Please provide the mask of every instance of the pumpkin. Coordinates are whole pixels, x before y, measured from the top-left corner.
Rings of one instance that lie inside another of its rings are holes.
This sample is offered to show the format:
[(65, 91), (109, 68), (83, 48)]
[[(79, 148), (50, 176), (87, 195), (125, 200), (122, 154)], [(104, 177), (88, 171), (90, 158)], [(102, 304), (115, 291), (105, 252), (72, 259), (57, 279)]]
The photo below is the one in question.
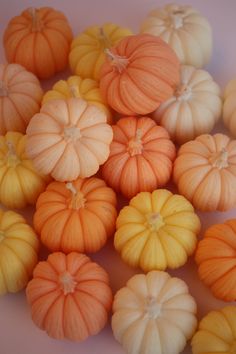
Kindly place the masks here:
[(89, 104), (84, 100), (76, 98), (72, 98), (65, 100), (53, 100), (43, 105), (40, 112), (33, 116), (27, 129), (27, 154), (32, 159), (35, 166), (38, 171), (45, 174), (50, 174), (55, 179), (61, 181), (72, 181), (79, 177), (88, 177), (94, 175), (98, 170), (100, 165), (105, 162), (109, 155), (109, 146), (112, 140), (112, 128), (105, 122), (107, 121), (105, 113), (95, 106)]
[(206, 230), (203, 240), (199, 242), (196, 253), (195, 258), (198, 265), (198, 273), (200, 278), (211, 290), (214, 296), (225, 301), (236, 301), (236, 219), (226, 221), (224, 224), (219, 224), (213, 225)]
[(141, 192), (131, 200), (128, 206), (123, 207), (118, 216), (116, 223), (117, 230), (114, 239), (114, 245), (116, 250), (120, 253), (123, 260), (129, 265), (133, 267), (139, 267), (146, 272), (153, 270), (165, 270), (167, 267), (172, 268), (177, 268), (186, 263), (188, 256), (194, 252), (197, 241), (196, 235), (200, 232), (200, 221), (192, 206), (183, 196), (174, 194), (162, 188), (151, 193), (147, 192)]
[(121, 27), (115, 24), (111, 23), (106, 23), (100, 26), (92, 26), (87, 28), (84, 32), (80, 34), (72, 41), (70, 53), (69, 58), (70, 65), (72, 72), (84, 78), (90, 78), (96, 80), (100, 80), (100, 73), (102, 64), (105, 62), (106, 55), (104, 51), (105, 49), (110, 48), (115, 45), (123, 38), (132, 34), (132, 33), (129, 29)]
[(198, 68), (205, 66), (210, 60), (212, 52), (212, 32), (211, 27), (207, 19), (200, 14), (199, 11), (188, 5), (168, 4), (161, 8), (151, 11), (141, 26), (141, 32), (159, 36), (166, 42), (167, 42), (176, 53), (182, 64), (192, 65)]
[(72, 31), (64, 14), (49, 7), (35, 8), (32, 7), (25, 10), (18, 16), (11, 19), (4, 33), (3, 39), (6, 57), (9, 63), (17, 63), (22, 65), (28, 70), (36, 74), (41, 79), (45, 79), (50, 77), (62, 70), (67, 66), (69, 50), (72, 39)]
[(212, 311), (205, 316), (200, 322), (198, 330), (193, 337), (192, 342), (192, 354), (208, 354), (212, 353), (227, 354), (231, 354), (235, 353), (236, 347), (236, 306), (227, 306), (221, 309)]
[(194, 140), (186, 143), (180, 147), (177, 158), (174, 163), (173, 178), (178, 187), (180, 194), (184, 195), (193, 205), (196, 208), (203, 211), (224, 211), (228, 209), (233, 208), (236, 204), (236, 141), (223, 134), (217, 134), (213, 135), (205, 134), (198, 137)]
[(112, 116), (111, 111), (108, 107), (106, 103), (101, 96), (98, 84), (95, 80), (89, 79), (83, 79), (78, 76), (70, 76), (67, 81), (63, 80), (59, 80), (53, 87), (50, 91), (46, 92), (43, 98), (42, 103), (43, 104), (53, 99), (67, 99), (73, 97), (81, 98), (87, 101), (88, 103), (93, 104), (105, 112), (109, 125), (112, 121)]
[(230, 133), (235, 137), (236, 137), (236, 79), (234, 79), (229, 82), (226, 87), (224, 92), (223, 113), (223, 118), (225, 126), (229, 129)]
[(47, 261), (39, 262), (34, 271), (33, 278), (29, 283), (26, 289), (27, 300), (31, 309), (32, 320), (39, 328), (46, 331), (49, 336), (58, 339), (62, 339), (66, 338), (75, 341), (83, 341), (89, 336), (94, 335), (101, 331), (105, 325), (108, 319), (108, 313), (112, 304), (112, 294), (109, 285), (109, 280), (108, 275), (102, 267), (92, 261), (85, 255), (74, 252), (67, 255), (59, 252), (50, 254)]
[(12, 211), (4, 211), (0, 208), (0, 296), (9, 292), (14, 293), (20, 291), (26, 286), (32, 274), (33, 269), (37, 262), (37, 256), (39, 245), (38, 239), (35, 233), (22, 216)]
[(219, 118), (221, 113), (222, 103), (220, 95), (220, 88), (213, 80), (211, 76), (208, 72), (201, 69), (197, 69), (192, 66), (182, 65), (181, 68), (181, 81), (173, 96), (159, 106), (152, 116), (156, 121), (156, 122), (166, 128), (173, 140), (180, 144), (193, 139), (199, 135), (210, 132)]
[(46, 187), (46, 183), (48, 182), (48, 178), (37, 173), (31, 161), (28, 157), (25, 151), (26, 140), (26, 136), (17, 132), (9, 132), (4, 136), (0, 136), (0, 202), (9, 208), (22, 208), (29, 204), (35, 204), (36, 201), (39, 195)]
[(170, 178), (172, 170), (172, 163), (175, 157), (175, 146), (171, 141), (167, 132), (164, 128), (157, 126), (153, 120), (147, 117), (136, 118), (134, 117), (126, 117), (119, 120), (116, 125), (112, 126), (113, 132), (113, 140), (110, 147), (110, 154), (108, 159), (102, 167), (102, 174), (104, 179), (116, 192), (120, 192), (128, 198), (131, 198), (141, 191), (151, 191), (166, 184)]
[(36, 212), (34, 216), (34, 226), (37, 233), (41, 235), (41, 242), (52, 251), (61, 251), (68, 253), (72, 251), (76, 251), (85, 253), (98, 251), (105, 243), (108, 237), (114, 234), (117, 214), (116, 209), (116, 196), (112, 189), (107, 187), (104, 181), (97, 178), (92, 177), (87, 179), (78, 179), (72, 183), (54, 182), (48, 185), (47, 189), (38, 198), (36, 206)]
[(100, 86), (101, 92), (110, 106), (116, 111), (124, 115), (145, 115), (157, 109), (160, 104), (171, 97), (179, 82), (180, 77), (179, 72), (179, 62), (173, 50), (160, 38), (147, 34), (138, 34), (140, 35), (129, 36), (122, 39), (114, 48), (106, 50), (107, 56), (107, 60), (103, 65), (101, 71)]
[(40, 110), (40, 105), (43, 94), (43, 92), (39, 82), (36, 76), (24, 69), (21, 65), (15, 64), (0, 64), (0, 134), (3, 135), (8, 131), (17, 131), (24, 133), (31, 117)]
[(116, 293), (113, 304), (112, 329), (116, 340), (122, 344), (127, 354), (177, 354), (181, 353), (186, 345), (187, 340), (191, 338), (197, 326), (196, 311), (196, 304), (194, 299), (189, 293), (188, 288), (185, 282), (178, 278), (171, 277), (168, 273), (160, 271), (151, 271), (147, 275), (141, 274), (134, 275), (127, 283), (125, 287), (122, 288)]

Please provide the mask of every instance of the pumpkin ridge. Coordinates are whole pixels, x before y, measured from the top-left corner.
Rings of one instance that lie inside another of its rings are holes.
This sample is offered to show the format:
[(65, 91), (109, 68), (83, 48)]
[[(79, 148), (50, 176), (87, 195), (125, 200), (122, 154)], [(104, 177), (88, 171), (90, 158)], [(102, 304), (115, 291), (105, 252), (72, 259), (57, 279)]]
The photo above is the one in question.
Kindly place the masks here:
[(73, 300), (83, 320), (87, 331), (87, 335), (88, 334), (90, 333), (89, 328), (89, 326), (86, 320), (86, 318), (81, 310), (79, 302), (77, 302), (77, 298), (75, 296), (71, 296), (71, 297)]
[(22, 43), (22, 41), (28, 37), (29, 33), (28, 33), (23, 36), (22, 37), (17, 44), (14, 51), (14, 54), (12, 62), (15, 62), (15, 57), (16, 59), (17, 52), (21, 43)]
[(71, 209), (66, 221), (62, 229), (61, 234), (60, 240), (59, 243), (59, 247), (57, 248), (62, 249), (62, 245), (65, 237), (66, 236), (65, 232), (66, 228), (67, 227), (69, 222), (71, 218), (74, 213), (74, 211), (75, 210)]
[[(236, 265), (235, 265), (231, 267), (228, 271), (223, 274), (210, 284), (210, 287), (212, 291), (212, 286), (213, 288), (215, 284), (220, 280), (230, 273), (232, 271), (236, 269)], [(215, 258), (212, 258), (208, 260), (212, 260)], [(204, 262), (203, 260), (202, 265)], [(219, 259), (218, 256), (217, 259)], [(223, 258), (222, 256), (221, 258)], [(226, 256), (225, 258), (227, 258)], [(230, 258), (232, 258), (231, 256)]]
[[(68, 46), (68, 38), (66, 38), (66, 35), (65, 37), (64, 32), (60, 32), (57, 28), (52, 28), (54, 27), (47, 26), (47, 29), (51, 30), (49, 31), (54, 31), (61, 35), (61, 36), (63, 39), (65, 44)], [(45, 32), (44, 35), (46, 36)], [(54, 21), (53, 19), (52, 21)], [(64, 22), (63, 20), (62, 22)], [(44, 30), (43, 31), (44, 33)]]
[[(59, 71), (58, 70), (56, 60), (54, 56), (54, 53), (50, 42), (44, 30), (40, 31), (40, 33), (44, 38), (46, 41), (51, 54), (52, 60), (54, 67), (54, 74)], [(36, 36), (40, 34), (36, 32)], [(35, 49), (33, 52), (36, 53)], [(35, 41), (36, 43), (36, 40)], [(35, 62), (36, 64), (36, 61)]]
[[(226, 321), (228, 325), (231, 330), (232, 335), (234, 333), (234, 329), (231, 323), (228, 318), (224, 312), (221, 312)], [(234, 338), (235, 340), (235, 335)]]
[(23, 122), (24, 126), (26, 122), (20, 113), (18, 109), (18, 108), (15, 103), (10, 96), (7, 96), (7, 97), (11, 103), (12, 105), (15, 109), (18, 114), (18, 116), (21, 118), (19, 119)]
[[(208, 333), (213, 336), (225, 342), (229, 345), (229, 343), (224, 339), (219, 336), (217, 332), (217, 334), (207, 328), (203, 327), (199, 327), (199, 331), (202, 331)], [(230, 326), (231, 332), (231, 334), (232, 332), (233, 334), (232, 329)], [(228, 320), (226, 320), (227, 322), (228, 324)], [(229, 353), (227, 352), (226, 352), (227, 354)], [(224, 317), (226, 318), (225, 315)], [(225, 353), (224, 351), (223, 353)]]
[(185, 246), (177, 236), (173, 233), (173, 234), (169, 232), (166, 230), (164, 231), (172, 238), (179, 243), (185, 252), (187, 256), (191, 256), (194, 252), (197, 244), (197, 237), (195, 237), (195, 242), (194, 246), (190, 252), (189, 249), (186, 249)]
[[(45, 327), (45, 324), (48, 316), (50, 312), (50, 311), (56, 303), (60, 298), (61, 297), (62, 297), (62, 301), (65, 302), (63, 297), (62, 296), (61, 292), (56, 298), (57, 299), (54, 299), (48, 308), (46, 313), (43, 319), (41, 327), (40, 327), (41, 329)], [(34, 303), (35, 304), (37, 300), (41, 299), (41, 298), (46, 296), (47, 294), (48, 293), (44, 294), (37, 299)]]
[[(37, 104), (37, 103), (34, 98), (33, 96), (32, 96), (28, 93), (15, 92), (11, 91), (11, 94), (18, 95), (26, 96), (26, 97), (30, 98), (33, 102)], [(23, 82), (15, 84), (15, 85), (27, 83), (27, 82), (29, 83), (29, 81), (24, 81), (26, 82)], [(30, 82), (31, 83), (36, 86), (37, 85), (33, 82)], [(14, 86), (13, 84), (11, 87)], [(39, 108), (39, 103), (38, 106)], [(22, 118), (24, 119), (23, 116)]]
[[(142, 93), (142, 95), (146, 96), (147, 94), (143, 89), (143, 87), (141, 86), (137, 86), (137, 84), (131, 76), (128, 71), (129, 70), (126, 70), (126, 74), (131, 82), (133, 83), (138, 91)], [(149, 100), (153, 102), (156, 101), (154, 98), (149, 97)], [(121, 91), (120, 84), (119, 86), (119, 87)], [(121, 79), (120, 82), (121, 84)]]
[[(194, 169), (201, 167), (205, 167), (203, 166), (207, 167), (208, 165), (209, 169), (211, 167), (207, 164), (205, 165), (197, 165), (192, 167), (187, 170), (183, 171), (181, 175), (180, 173), (178, 176), (178, 180), (181, 181), (181, 180), (184, 176), (186, 174), (191, 170)], [(202, 182), (204, 182), (204, 180), (210, 172), (212, 172), (211, 168), (210, 170), (208, 170), (202, 180), (203, 181), (200, 181), (195, 190), (193, 194), (192, 193), (192, 197), (194, 196), (197, 190), (197, 189)]]
[[(32, 247), (31, 243), (27, 242), (26, 240), (16, 236), (12, 236), (11, 234), (7, 235), (7, 237), (10, 239), (15, 239), (22, 242), (26, 243), (28, 246), (32, 248)], [(10, 231), (3, 230), (6, 231), (3, 233), (8, 233), (9, 232), (10, 233)]]
[[(30, 273), (27, 271), (29, 270), (25, 268), (27, 268), (20, 257), (16, 254), (16, 253), (12, 248), (12, 247), (5, 243), (4, 242), (4, 247), (8, 248), (19, 262), (22, 266), (22, 267), (29, 277)], [(32, 247), (33, 246), (30, 246), (33, 251), (36, 255), (37, 258), (37, 255), (35, 251)]]
[[(95, 291), (93, 295), (87, 291), (86, 291), (83, 289), (77, 288), (77, 285), (79, 286), (79, 284), (77, 284), (76, 286), (76, 290), (79, 292), (81, 292), (85, 294), (94, 300), (98, 303), (103, 307), (104, 307), (104, 304), (96, 297), (96, 293)], [(108, 284), (103, 281), (103, 282), (106, 286)], [(85, 280), (84, 280), (84, 282), (89, 282)], [(98, 282), (100, 283), (101, 281), (99, 280)]]
[(33, 204), (31, 203), (30, 203), (30, 199), (27, 198), (27, 194), (25, 194), (25, 191), (23, 187), (21, 178), (20, 174), (17, 167), (16, 169), (15, 167), (15, 173), (16, 173), (19, 184), (21, 190), (21, 194), (24, 196), (24, 201), (28, 204)]
[[(167, 319), (163, 317), (162, 316), (162, 320), (164, 320), (166, 322), (170, 322), (171, 325), (179, 330), (183, 336), (184, 337), (186, 338), (185, 334), (180, 326), (175, 323), (176, 322), (171, 321), (171, 319), (167, 318), (169, 319)], [(183, 347), (182, 350), (184, 349)], [(182, 312), (182, 309), (181, 310)]]
[(5, 273), (4, 272), (3, 267), (1, 263), (1, 256), (0, 259), (0, 269), (2, 276), (3, 282), (4, 280), (4, 286), (7, 293), (9, 290), (8, 285), (6, 279)]
[[(33, 300), (31, 298), (31, 300), (30, 304), (33, 305), (42, 297), (46, 296), (57, 290), (58, 290), (58, 286), (57, 288), (51, 290), (47, 292), (43, 293), (43, 295), (41, 295)], [(53, 280), (49, 279), (51, 280), (46, 279), (47, 280), (56, 284), (57, 283), (56, 280)], [(38, 277), (34, 279), (45, 280), (45, 279), (46, 278), (39, 277)]]

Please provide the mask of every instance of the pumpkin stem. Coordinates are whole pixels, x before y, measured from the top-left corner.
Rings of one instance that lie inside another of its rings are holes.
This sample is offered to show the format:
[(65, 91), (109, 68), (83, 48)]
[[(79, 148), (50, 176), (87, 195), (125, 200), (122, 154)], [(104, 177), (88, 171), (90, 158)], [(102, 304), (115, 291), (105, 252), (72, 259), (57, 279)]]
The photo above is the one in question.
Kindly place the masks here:
[(143, 148), (142, 141), (142, 131), (141, 129), (137, 129), (136, 132), (135, 137), (130, 140), (128, 144), (127, 151), (131, 154), (129, 155), (134, 156), (142, 153)]
[(66, 295), (70, 293), (73, 293), (76, 287), (77, 283), (74, 279), (74, 277), (67, 271), (66, 271), (60, 275), (59, 278), (59, 282), (64, 293), (64, 295)]
[(64, 137), (66, 141), (71, 142), (75, 142), (79, 139), (81, 138), (81, 133), (80, 128), (79, 128), (75, 126), (69, 126), (64, 128)]
[(85, 207), (86, 200), (84, 197), (83, 193), (77, 190), (74, 185), (70, 182), (68, 182), (67, 184), (66, 182), (66, 187), (72, 194), (72, 198), (70, 198), (69, 203), (69, 207), (75, 210), (77, 210), (81, 208)]
[(148, 296), (146, 300), (145, 309), (145, 317), (147, 317), (151, 319), (156, 319), (160, 316), (162, 308), (162, 304), (157, 301), (157, 299), (152, 296)]
[(160, 213), (156, 212), (157, 213), (149, 213), (145, 215), (145, 217), (147, 221), (147, 225), (151, 230), (152, 231), (158, 231), (159, 229), (165, 225), (163, 218)]
[(170, 14), (170, 18), (171, 22), (173, 28), (178, 29), (182, 27), (184, 22), (183, 19), (184, 12), (180, 10), (177, 10), (175, 11)]
[(34, 32), (41, 31), (42, 29), (42, 23), (37, 13), (37, 9), (33, 7), (30, 7), (28, 10), (28, 12), (30, 15), (32, 19), (32, 31)]
[(6, 141), (6, 143), (8, 150), (6, 156), (7, 165), (11, 167), (13, 167), (17, 166), (20, 162), (20, 161), (19, 157), (18, 157), (13, 143), (9, 141)]
[(176, 90), (175, 92), (175, 96), (179, 99), (177, 100), (187, 100), (191, 97), (192, 91), (192, 90), (188, 85), (183, 83), (184, 84), (179, 85)]
[(99, 29), (100, 33), (100, 37), (104, 44), (106, 48), (111, 48), (112, 45), (108, 37), (105, 33), (103, 27), (100, 27)]
[(213, 167), (215, 167), (219, 169), (226, 168), (228, 167), (228, 153), (226, 149), (224, 148), (222, 148), (220, 152), (215, 154), (209, 158), (209, 162), (211, 163)]
[(70, 85), (69, 88), (70, 93), (72, 97), (76, 98), (80, 97), (79, 92), (79, 91), (76, 85)]
[(3, 97), (8, 95), (8, 92), (7, 87), (4, 81), (2, 80), (0, 80), (0, 97)]
[(106, 47), (105, 52), (110, 60), (111, 60), (111, 65), (121, 74), (125, 69), (129, 63), (129, 59), (124, 56), (120, 56), (116, 54), (112, 53), (112, 51)]

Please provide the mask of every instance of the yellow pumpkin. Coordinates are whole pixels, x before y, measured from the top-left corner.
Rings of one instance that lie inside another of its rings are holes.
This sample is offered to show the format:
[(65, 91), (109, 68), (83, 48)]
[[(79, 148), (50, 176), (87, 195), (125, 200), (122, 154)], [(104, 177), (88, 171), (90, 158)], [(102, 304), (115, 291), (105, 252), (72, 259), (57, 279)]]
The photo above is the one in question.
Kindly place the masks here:
[(198, 331), (195, 334), (192, 340), (192, 354), (232, 354), (236, 353), (236, 306), (228, 306), (218, 310), (212, 311), (205, 316), (200, 322)]
[(42, 104), (54, 99), (67, 99), (71, 97), (84, 98), (88, 103), (93, 104), (99, 108), (104, 111), (107, 117), (107, 121), (110, 125), (112, 122), (112, 116), (111, 111), (102, 97), (99, 88), (97, 81), (88, 78), (84, 79), (78, 76), (74, 75), (75, 76), (71, 76), (66, 80), (60, 80), (53, 86), (52, 90), (50, 90), (43, 96)]
[(105, 49), (109, 49), (115, 45), (123, 38), (127, 36), (132, 35), (132, 33), (129, 29), (120, 27), (112, 23), (107, 23), (101, 26), (92, 26), (86, 29), (83, 33), (79, 35), (72, 41), (70, 54), (69, 55), (69, 61), (72, 72), (84, 78), (91, 78), (96, 80), (100, 80), (100, 72), (102, 64), (105, 62), (106, 58)]
[(0, 295), (10, 292), (14, 293), (24, 288), (27, 284), (32, 274), (33, 269), (37, 262), (37, 255), (39, 244), (37, 237), (33, 230), (26, 222), (22, 216), (12, 211), (4, 211), (0, 209)]
[(47, 177), (38, 174), (35, 170), (31, 161), (27, 156), (25, 151), (26, 139), (26, 135), (16, 132), (9, 132), (4, 136), (0, 136), (0, 203), (1, 203), (10, 208), (22, 208), (29, 204), (35, 204), (37, 198), (41, 192), (43, 192), (46, 187)]
[(187, 260), (188, 256), (192, 254), (195, 249), (197, 241), (196, 235), (200, 230), (200, 221), (198, 217), (194, 212), (193, 206), (182, 195), (174, 195), (169, 191), (162, 188), (151, 193), (147, 192), (141, 192), (135, 197), (131, 199), (130, 203), (121, 210), (116, 223), (117, 230), (115, 234), (114, 243), (116, 250), (121, 253), (122, 259), (131, 266), (141, 268), (145, 271), (156, 270), (164, 270), (168, 267), (175, 268), (182, 266)]

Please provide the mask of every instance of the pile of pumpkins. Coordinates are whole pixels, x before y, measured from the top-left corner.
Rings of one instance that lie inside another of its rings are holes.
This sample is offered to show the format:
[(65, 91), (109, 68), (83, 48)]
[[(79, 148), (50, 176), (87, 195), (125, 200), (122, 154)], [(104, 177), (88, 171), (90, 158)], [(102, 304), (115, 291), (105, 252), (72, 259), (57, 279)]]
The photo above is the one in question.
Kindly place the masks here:
[[(206, 19), (193, 7), (171, 4), (151, 12), (143, 23), (139, 35), (112, 23), (90, 27), (73, 39), (71, 28), (65, 16), (60, 12), (48, 7), (27, 9), (10, 21), (4, 33), (3, 42), (8, 63), (0, 66), (0, 203), (9, 209), (24, 208), (27, 204), (36, 205), (32, 229), (21, 215), (13, 211), (0, 210), (0, 293), (16, 292), (26, 287), (26, 294), (34, 323), (54, 338), (81, 341), (99, 332), (108, 321), (108, 314), (113, 304), (112, 328), (115, 337), (129, 354), (179, 354), (193, 335), (192, 348), (194, 354), (217, 352), (231, 353), (236, 347), (236, 307), (230, 306), (209, 313), (201, 322), (197, 331), (196, 303), (184, 281), (170, 276), (165, 270), (182, 266), (194, 252), (200, 277), (216, 297), (225, 301), (236, 300), (236, 219), (210, 227), (197, 245), (201, 224), (194, 208), (203, 211), (224, 211), (236, 206), (236, 141), (223, 134), (209, 134), (222, 114), (225, 124), (232, 136), (236, 136), (236, 79), (227, 85), (222, 103), (220, 88), (203, 66), (210, 60), (212, 45), (211, 27)], [(115, 248), (128, 265), (141, 268), (144, 273), (135, 275), (116, 294), (113, 301), (108, 275), (102, 267), (90, 260), (86, 254), (99, 251), (113, 234)], [(73, 75), (66, 80), (59, 80), (49, 92), (43, 93), (39, 79), (46, 79), (65, 69), (69, 62)], [(39, 240), (51, 253), (47, 259), (38, 263)], [(163, 188), (172, 176), (180, 195)], [(118, 214), (117, 197), (120, 193), (128, 200)]]

